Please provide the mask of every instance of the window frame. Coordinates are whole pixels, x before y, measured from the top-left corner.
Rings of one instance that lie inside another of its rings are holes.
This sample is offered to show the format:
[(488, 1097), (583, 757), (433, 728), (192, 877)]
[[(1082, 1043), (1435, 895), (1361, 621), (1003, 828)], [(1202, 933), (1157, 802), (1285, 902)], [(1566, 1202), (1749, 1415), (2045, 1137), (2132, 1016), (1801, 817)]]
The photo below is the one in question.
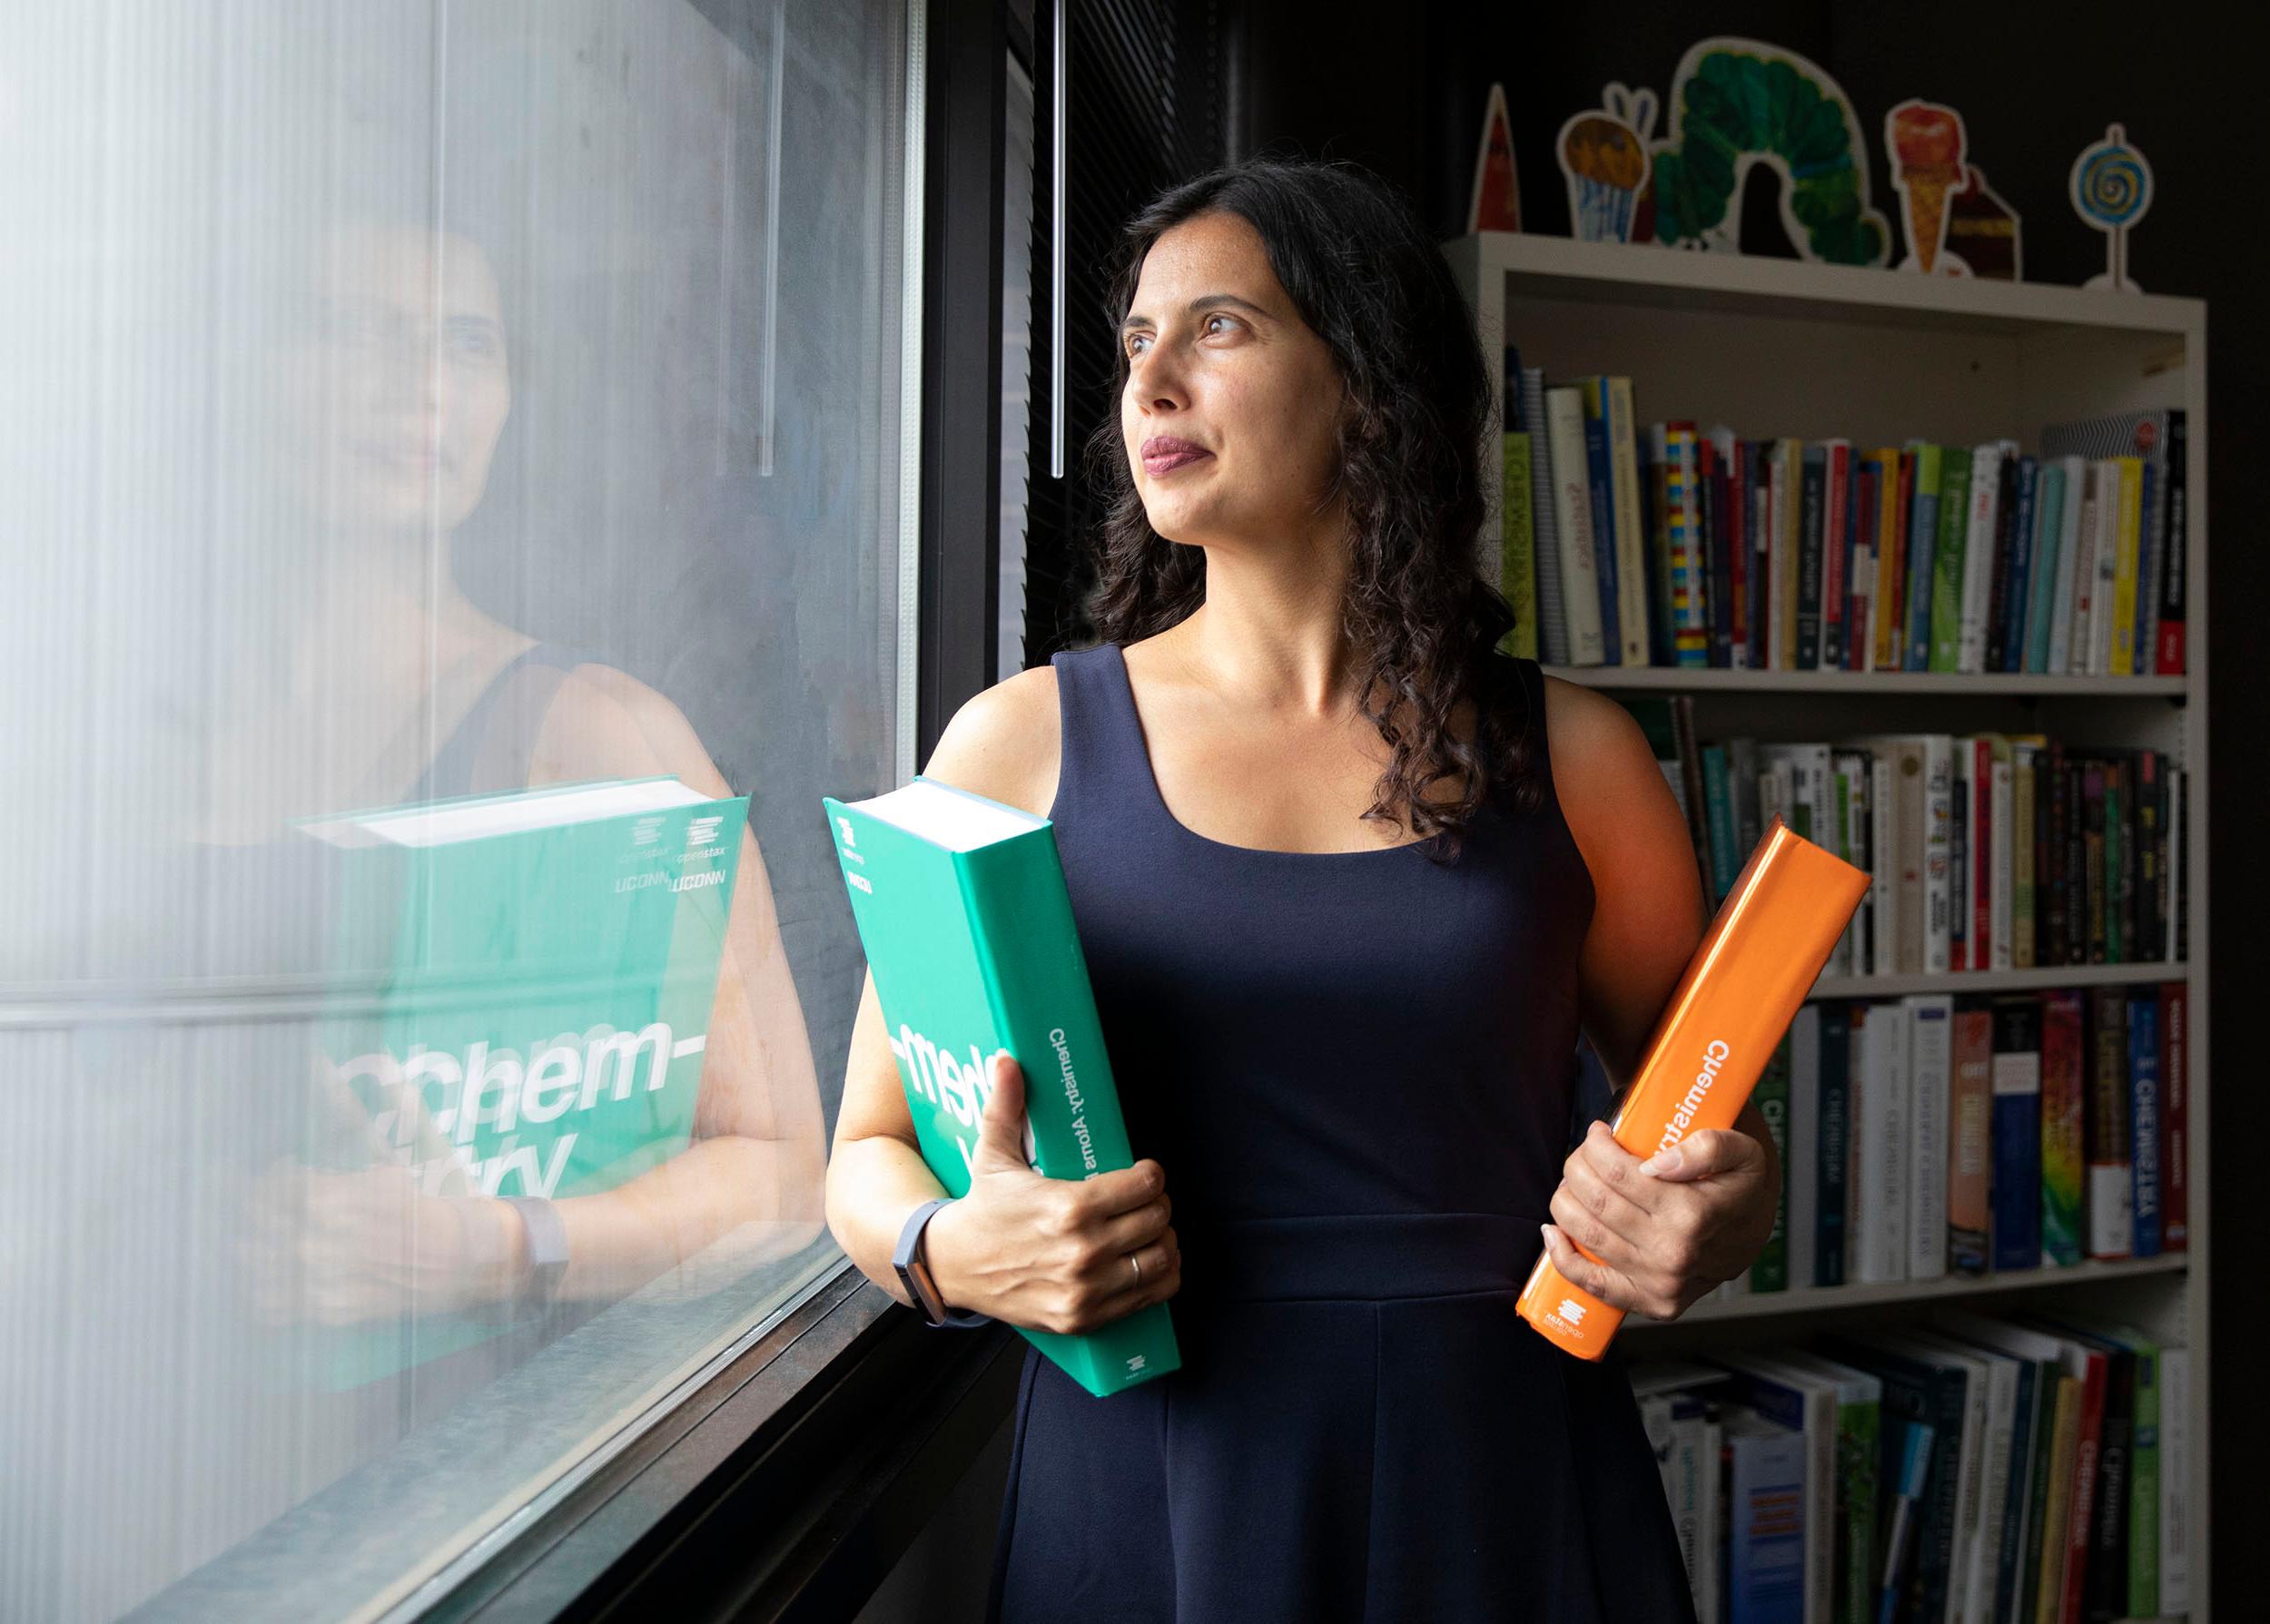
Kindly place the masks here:
[[(671, 1408), (544, 1509), (508, 1521), (403, 1602), (390, 1617), (481, 1620), (598, 1617), (667, 1596), (674, 1617), (848, 1618), (873, 1592), (996, 1432), (1012, 1405), (1026, 1344), (1007, 1326), (933, 1330), (844, 1259), (775, 1324), (695, 1382)], [(914, 578), (901, 598), (915, 605), (911, 775), (962, 702), (992, 684), (998, 638), (1002, 149), (1012, 24), (1006, 0), (908, 0), (909, 171), (922, 224), (920, 394)]]

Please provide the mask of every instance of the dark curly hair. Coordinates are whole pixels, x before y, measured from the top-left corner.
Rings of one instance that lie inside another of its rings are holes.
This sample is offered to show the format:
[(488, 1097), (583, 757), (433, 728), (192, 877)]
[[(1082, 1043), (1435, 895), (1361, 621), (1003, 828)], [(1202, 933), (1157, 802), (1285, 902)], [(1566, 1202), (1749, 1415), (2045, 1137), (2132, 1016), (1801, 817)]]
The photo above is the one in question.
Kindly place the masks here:
[[(1333, 484), (1324, 500), (1346, 499), (1351, 554), (1341, 624), (1355, 653), (1355, 689), (1392, 753), (1365, 820), (1387, 820), (1434, 843), (1430, 856), (1456, 861), (1465, 831), (1500, 784), (1516, 808), (1535, 806), (1525, 693), (1500, 642), (1515, 622), (1510, 605), (1477, 573), (1476, 539), (1485, 511), (1479, 480), (1481, 443), (1493, 419), (1489, 381), (1471, 315), (1443, 254), (1404, 196), (1357, 164), (1260, 157), (1222, 167), (1163, 192), (1125, 226), (1106, 294), (1113, 332), (1129, 312), (1148, 250), (1169, 228), (1206, 213), (1236, 214), (1258, 231), (1276, 276), (1308, 326), (1325, 340), (1347, 390)], [(1183, 621), (1205, 601), (1205, 554), (1157, 535), (1134, 485), (1116, 404), (1129, 382), (1127, 350), (1117, 345), (1115, 407), (1084, 448), (1089, 477), (1104, 507), (1083, 610), (1102, 641), (1125, 645)], [(1472, 743), (1457, 738), (1449, 722), (1462, 696), (1475, 700), (1480, 736)], [(1425, 792), (1453, 775), (1465, 788), (1457, 801), (1430, 803)], [(1404, 708), (1416, 720), (1407, 731), (1393, 719)]]

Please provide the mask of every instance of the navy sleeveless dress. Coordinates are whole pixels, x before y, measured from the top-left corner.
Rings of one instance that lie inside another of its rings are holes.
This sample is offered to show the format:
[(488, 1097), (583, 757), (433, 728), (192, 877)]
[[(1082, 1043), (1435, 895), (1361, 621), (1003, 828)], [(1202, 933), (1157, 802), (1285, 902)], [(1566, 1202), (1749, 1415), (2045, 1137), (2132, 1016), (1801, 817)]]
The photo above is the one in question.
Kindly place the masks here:
[(1569, 1624), (1692, 1620), (1693, 1609), (1659, 1474), (1620, 1363), (1589, 1365), (1551, 1347), (1514, 1312), (1569, 1144), (1578, 1023), (1577, 955), (1594, 905), (1591, 880), (1549, 790), (1540, 672), (1521, 661), (1535, 763), (1548, 787), (1538, 811), (1512, 809), (1501, 791), (1474, 823), (1455, 865), (1429, 858), (1430, 842), (1344, 853), (1276, 852), (1222, 844), (1182, 826), (1159, 795), (1120, 647), (1057, 654), (1063, 737), (1054, 830), (1134, 1151), (1162, 1165), (1183, 1256), (1183, 1286), (1171, 1304), (1182, 1368), (1100, 1400), (1027, 1349), (988, 1599), (989, 1620), (1109, 1624), (1551, 1620)]

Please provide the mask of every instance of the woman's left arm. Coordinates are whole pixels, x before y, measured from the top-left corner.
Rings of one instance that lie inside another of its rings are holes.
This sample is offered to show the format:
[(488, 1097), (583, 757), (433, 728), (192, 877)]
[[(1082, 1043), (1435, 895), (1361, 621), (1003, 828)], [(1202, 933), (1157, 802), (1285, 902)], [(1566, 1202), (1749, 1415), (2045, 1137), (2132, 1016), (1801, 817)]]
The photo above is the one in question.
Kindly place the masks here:
[[(1707, 922), (1702, 884), (1685, 822), (1640, 728), (1622, 705), (1579, 685), (1547, 679), (1547, 723), (1556, 796), (1592, 878), (1596, 901), (1580, 962), (1581, 1020), (1619, 1096), (1632, 1082), (1664, 1004), (1697, 948)], [(1771, 1235), (1779, 1202), (1781, 1166), (1755, 1100), (1746, 1103), (1732, 1131), (1701, 1131), (1645, 1160), (1618, 1146), (1604, 1122), (1595, 1122), (1566, 1162), (1544, 1235), (1554, 1263), (1570, 1280), (1612, 1305), (1658, 1319), (1673, 1319), (1713, 1287), (1748, 1268)]]

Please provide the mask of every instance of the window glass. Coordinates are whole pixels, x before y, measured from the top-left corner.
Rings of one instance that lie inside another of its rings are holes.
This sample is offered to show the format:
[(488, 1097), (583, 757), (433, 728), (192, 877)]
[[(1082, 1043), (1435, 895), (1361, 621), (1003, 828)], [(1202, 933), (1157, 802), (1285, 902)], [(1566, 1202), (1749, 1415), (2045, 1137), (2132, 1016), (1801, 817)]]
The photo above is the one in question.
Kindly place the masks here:
[(864, 964), (818, 802), (884, 791), (909, 773), (906, 430), (908, 18), (895, 0), (315, 0), (231, 6), (88, 0), (0, 13), (0, 1062), (12, 1146), (0, 1210), (0, 1618), (364, 1617), (434, 1594), (484, 1536), (601, 1459), (679, 1389), (841, 1265), (823, 1221), (822, 1175)]

